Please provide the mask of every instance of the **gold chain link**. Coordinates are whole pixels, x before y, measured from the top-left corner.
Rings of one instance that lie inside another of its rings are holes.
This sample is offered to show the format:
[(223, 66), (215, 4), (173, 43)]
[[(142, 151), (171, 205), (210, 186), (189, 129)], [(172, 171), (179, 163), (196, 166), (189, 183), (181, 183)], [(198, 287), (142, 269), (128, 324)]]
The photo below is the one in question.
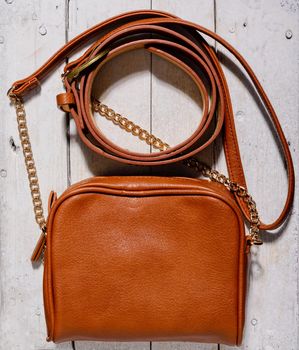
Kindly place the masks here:
[(35, 219), (40, 228), (45, 235), (46, 232), (46, 221), (44, 215), (43, 207), (40, 190), (38, 177), (31, 146), (26, 119), (26, 114), (23, 102), (21, 98), (16, 96), (13, 94), (9, 94), (10, 99), (15, 108), (16, 112), (19, 134), (23, 152), (29, 181), (29, 185), (34, 209)]
[[(43, 207), (41, 197), (39, 183), (31, 146), (26, 119), (26, 113), (22, 99), (10, 93), (9, 96), (13, 105), (15, 106), (17, 118), (19, 134), (23, 151), (29, 182), (35, 215), (35, 219), (44, 234), (46, 233), (46, 221), (44, 217)], [(225, 186), (230, 192), (234, 193), (246, 203), (250, 214), (250, 219), (249, 244), (261, 245), (263, 243), (259, 235), (259, 230), (260, 220), (255, 201), (249, 193), (246, 188), (231, 180), (224, 175), (199, 162), (196, 158), (192, 157), (185, 162), (188, 167), (193, 168), (206, 177)], [(109, 120), (111, 120), (125, 130), (156, 148), (162, 151), (168, 149), (169, 145), (140, 127), (126, 118), (123, 117), (110, 108), (96, 99), (93, 106), (95, 111)]]
[(193, 157), (188, 159), (185, 163), (188, 167), (193, 168), (204, 176), (208, 178), (212, 181), (218, 182), (226, 187), (230, 192), (235, 193), (238, 197), (242, 198), (247, 205), (250, 217), (249, 224), (250, 222), (249, 235), (250, 244), (260, 245), (264, 244), (259, 235), (259, 230), (260, 220), (255, 201), (253, 199), (245, 187), (229, 179), (229, 178), (215, 170), (200, 162), (195, 158)]
[[(249, 234), (250, 244), (260, 245), (263, 243), (259, 236), (259, 230), (260, 220), (255, 201), (254, 201), (252, 197), (248, 192), (246, 188), (231, 180), (227, 177), (216, 170), (211, 169), (206, 165), (199, 162), (196, 158), (192, 157), (185, 162), (186, 166), (193, 168), (206, 177), (225, 186), (230, 192), (236, 193), (238, 197), (242, 198), (247, 205), (250, 217), (250, 227)], [(170, 146), (169, 145), (140, 127), (131, 121), (117, 113), (106, 105), (94, 98), (93, 101), (93, 108), (95, 112), (97, 112), (104, 117), (128, 132), (132, 133), (134, 136), (138, 136), (142, 141), (146, 141), (148, 144), (161, 151), (167, 150)]]
[(93, 99), (93, 111), (97, 112), (108, 120), (112, 121), (115, 125), (119, 125), (121, 128), (135, 136), (139, 137), (140, 140), (144, 141), (148, 144), (161, 151), (167, 150), (170, 146), (159, 138), (158, 138), (141, 127), (123, 116), (117, 113), (106, 105), (102, 103), (97, 99)]

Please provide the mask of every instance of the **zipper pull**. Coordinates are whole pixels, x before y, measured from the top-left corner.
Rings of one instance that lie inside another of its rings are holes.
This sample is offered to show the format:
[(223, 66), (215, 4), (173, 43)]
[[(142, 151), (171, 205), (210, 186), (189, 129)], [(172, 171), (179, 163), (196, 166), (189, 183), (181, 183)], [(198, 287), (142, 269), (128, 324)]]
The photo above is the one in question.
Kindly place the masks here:
[(41, 234), (37, 242), (33, 252), (31, 256), (31, 261), (34, 262), (38, 262), (41, 257), (42, 256), (46, 246), (46, 229), (42, 230)]

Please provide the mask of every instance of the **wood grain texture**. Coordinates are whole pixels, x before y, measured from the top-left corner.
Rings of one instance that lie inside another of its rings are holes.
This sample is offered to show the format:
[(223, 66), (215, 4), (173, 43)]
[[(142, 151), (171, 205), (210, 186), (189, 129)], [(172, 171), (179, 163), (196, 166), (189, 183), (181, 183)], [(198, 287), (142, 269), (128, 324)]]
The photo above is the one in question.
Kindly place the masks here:
[[(298, 37), (299, 9), (292, 11), (281, 1), (217, 1), (216, 14), (216, 31), (237, 48), (248, 60), (264, 87), (277, 112), (288, 141), (298, 170), (298, 96), (298, 56), (299, 52)], [(284, 349), (298, 349), (298, 317), (297, 294), (298, 260), (298, 196), (292, 214), (281, 230), (274, 233), (264, 233), (265, 244), (259, 249), (254, 249), (251, 260), (246, 322), (244, 343), (241, 349), (265, 349), (269, 350)], [(246, 77), (224, 49), (218, 46), (218, 52), (223, 62), (231, 93), (235, 113), (241, 153), (249, 189), (256, 201), (262, 220), (269, 222), (280, 212), (286, 193), (286, 172), (280, 151), (266, 114)], [(219, 167), (223, 169), (223, 157), (220, 157)], [(291, 35), (288, 31), (292, 31), (292, 38), (286, 38)], [(220, 349), (230, 349), (222, 345)]]
[[(0, 98), (1, 125), (0, 180), (0, 208), (1, 212), (0, 231), (1, 306), (0, 313), (0, 350), (9, 349), (73, 349), (70, 343), (57, 345), (44, 341), (46, 337), (41, 288), (42, 268), (32, 268), (29, 258), (38, 236), (38, 229), (34, 221), (26, 175), (13, 108), (9, 106), (5, 93), (12, 81), (28, 75), (65, 42), (89, 27), (107, 18), (126, 11), (144, 8), (160, 9), (201, 24), (216, 31), (230, 42), (246, 57), (265, 88), (278, 114), (290, 145), (298, 172), (299, 94), (299, 5), (297, 0), (226, 0), (176, 1), (164, 0), (122, 0), (56, 1), (25, 0), (21, 2), (7, 0), (0, 3), (0, 79), (2, 83)], [(176, 144), (190, 134), (200, 120), (201, 110), (200, 98), (190, 79), (168, 63), (143, 51), (134, 51), (115, 59), (105, 66), (95, 85), (95, 94), (105, 103), (171, 144)], [(260, 350), (298, 349), (298, 223), (298, 190), (293, 211), (284, 228), (275, 234), (264, 234), (265, 245), (253, 251), (250, 267), (250, 280), (244, 343), (241, 349)], [(46, 205), (48, 192), (53, 189), (60, 193), (70, 184), (87, 177), (97, 175), (149, 173), (171, 175), (185, 174), (185, 169), (178, 165), (168, 167), (146, 168), (127, 166), (99, 157), (87, 149), (78, 138), (73, 121), (56, 108), (55, 95), (63, 91), (60, 79), (61, 66), (42, 86), (41, 92), (27, 99), (28, 123), (42, 190), (43, 201)], [(226, 51), (217, 46), (219, 56), (222, 60), (232, 96), (242, 157), (250, 191), (257, 202), (263, 219), (270, 221), (281, 209), (286, 187), (284, 163), (261, 105), (246, 77)], [(137, 343), (75, 342), (74, 347), (78, 350), (130, 349), (135, 350), (216, 350), (219, 346), (182, 342), (147, 342)], [(97, 116), (99, 125), (107, 136), (124, 147), (141, 152), (152, 151), (148, 146), (102, 118)], [(226, 168), (220, 140), (199, 157), (226, 173)], [(231, 347), (220, 346), (223, 350)]]
[[(47, 343), (44, 316), (42, 294), (42, 268), (32, 268), (30, 257), (39, 235), (39, 229), (34, 220), (30, 194), (17, 128), (14, 108), (10, 106), (5, 92), (14, 81), (32, 73), (38, 67), (57, 49), (65, 43), (65, 15), (64, 0), (52, 2), (25, 0), (21, 3), (10, 1), (2, 1), (0, 5), (0, 53), (1, 57), (0, 78), (2, 87), (0, 96), (1, 122), (0, 182), (1, 190), (1, 234), (0, 238), (1, 252), (1, 304), (0, 327), (0, 349), (29, 349), (71, 349), (69, 343), (57, 346)], [(55, 105), (55, 94), (62, 87), (58, 71), (43, 84), (41, 92), (27, 99), (26, 106), (31, 140), (39, 175), (43, 201), (46, 207), (48, 193), (52, 188), (60, 192), (67, 186), (66, 168), (67, 162), (65, 121)]]
[[(151, 126), (151, 130), (153, 133), (172, 146), (178, 144), (188, 138), (196, 129), (201, 121), (202, 115), (202, 102), (200, 94), (191, 78), (188, 77), (185, 73), (169, 62), (157, 56), (153, 55), (152, 59)], [(184, 1), (152, 0), (152, 9), (165, 11), (187, 20), (194, 21), (214, 31), (214, 3), (212, 0), (196, 1), (188, 1), (188, 7)], [(176, 164), (165, 167), (154, 167), (153, 172), (157, 174), (172, 175), (196, 176), (195, 172), (190, 172), (184, 165)], [(203, 151), (200, 155), (200, 159), (209, 164), (214, 163), (214, 151), (212, 146)], [(209, 43), (213, 45), (213, 41), (206, 38)]]
[[(138, 122), (143, 128), (150, 129), (150, 54), (142, 50), (138, 50), (124, 54), (114, 59), (104, 66), (94, 84), (94, 90), (97, 97), (110, 106), (117, 112), (127, 117), (131, 120)], [(70, 176), (71, 182), (75, 182), (85, 177), (97, 175), (128, 174), (136, 174), (145, 172), (146, 168), (123, 165), (117, 162), (106, 159), (92, 152), (78, 140), (77, 133), (72, 119), (70, 125)], [(101, 7), (97, 0), (93, 0), (88, 2), (78, 1), (71, 1), (69, 4), (69, 25), (68, 36), (71, 38), (93, 25), (106, 19), (121, 13), (142, 8), (150, 8), (150, 0), (135, 0), (130, 2), (121, 0), (107, 0), (101, 1)], [(124, 133), (124, 131), (102, 117), (96, 117), (98, 124), (104, 134), (122, 147), (141, 152), (150, 152), (149, 146), (146, 143), (136, 142), (135, 138), (128, 134)]]

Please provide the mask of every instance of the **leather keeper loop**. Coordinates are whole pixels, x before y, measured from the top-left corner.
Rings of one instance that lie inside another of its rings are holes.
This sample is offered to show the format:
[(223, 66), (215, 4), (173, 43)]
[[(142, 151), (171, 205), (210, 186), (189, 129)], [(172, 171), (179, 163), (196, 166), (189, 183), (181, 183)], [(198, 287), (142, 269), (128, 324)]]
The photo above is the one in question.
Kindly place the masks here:
[(59, 94), (56, 96), (57, 106), (62, 110), (65, 112), (70, 112), (70, 105), (74, 105), (75, 103), (75, 99), (73, 93), (67, 92), (68, 93), (63, 93)]

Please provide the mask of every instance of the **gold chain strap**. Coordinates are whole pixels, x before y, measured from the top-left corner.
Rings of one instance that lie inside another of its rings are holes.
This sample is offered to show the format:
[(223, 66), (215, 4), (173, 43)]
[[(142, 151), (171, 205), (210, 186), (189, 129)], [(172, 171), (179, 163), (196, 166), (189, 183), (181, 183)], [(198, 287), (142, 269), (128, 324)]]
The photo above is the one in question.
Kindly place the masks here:
[(264, 244), (259, 235), (259, 230), (260, 220), (255, 201), (253, 199), (245, 187), (229, 179), (229, 178), (215, 170), (212, 169), (206, 165), (199, 162), (196, 158), (193, 157), (188, 159), (185, 163), (187, 166), (194, 169), (199, 173), (213, 181), (217, 182), (225, 186), (230, 192), (235, 193), (238, 197), (242, 198), (247, 205), (249, 212), (250, 216), (250, 220), (249, 237), (250, 244), (260, 245)]
[(19, 134), (26, 166), (33, 205), (35, 217), (37, 223), (44, 234), (46, 234), (46, 221), (44, 215), (43, 207), (40, 190), (38, 177), (31, 146), (26, 119), (26, 114), (23, 102), (21, 98), (16, 96), (12, 94), (9, 94), (10, 99), (15, 108), (16, 112)]
[(135, 136), (139, 137), (140, 140), (144, 141), (148, 144), (161, 151), (167, 150), (170, 146), (155, 136), (131, 121), (117, 113), (106, 105), (102, 103), (99, 100), (95, 99), (93, 101), (93, 111), (97, 112), (108, 120), (112, 121), (115, 125), (119, 125), (121, 128)]
[[(217, 182), (225, 186), (230, 192), (235, 193), (246, 203), (249, 211), (250, 217), (249, 244), (259, 245), (264, 244), (259, 236), (259, 230), (260, 220), (255, 201), (254, 201), (252, 197), (248, 192), (246, 188), (231, 180), (227, 177), (216, 170), (212, 169), (206, 165), (199, 162), (196, 158), (192, 157), (185, 162), (187, 166), (194, 169), (199, 173), (213, 181)], [(134, 136), (138, 136), (140, 140), (144, 141), (148, 144), (153, 146), (153, 147), (162, 151), (167, 150), (170, 146), (133, 122), (117, 113), (106, 105), (94, 98), (93, 101), (93, 110), (128, 132), (132, 133)]]
[[(46, 233), (46, 221), (44, 215), (37, 172), (34, 160), (26, 119), (26, 114), (23, 102), (21, 98), (9, 93), (11, 101), (15, 108), (17, 118), (19, 134), (24, 156), (29, 182), (33, 204), (35, 219), (45, 236)], [(247, 205), (250, 216), (250, 220), (249, 243), (259, 245), (263, 243), (259, 236), (259, 230), (260, 220), (255, 201), (249, 193), (246, 188), (231, 180), (224, 175), (199, 162), (197, 159), (192, 157), (185, 162), (188, 167), (193, 168), (206, 177), (225, 186), (231, 192), (237, 194)], [(94, 100), (94, 110), (132, 134), (152, 145), (156, 148), (162, 150), (169, 148), (169, 144), (165, 143), (137, 125), (130, 121), (99, 101)]]

